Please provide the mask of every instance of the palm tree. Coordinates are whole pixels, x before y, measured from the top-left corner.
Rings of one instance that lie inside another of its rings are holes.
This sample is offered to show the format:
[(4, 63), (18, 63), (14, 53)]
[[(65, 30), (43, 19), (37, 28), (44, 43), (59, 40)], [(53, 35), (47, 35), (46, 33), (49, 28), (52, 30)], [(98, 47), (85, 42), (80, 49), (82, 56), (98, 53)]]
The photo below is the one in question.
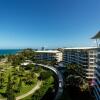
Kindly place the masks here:
[(32, 68), (32, 70), (30, 72), (32, 78), (34, 78), (34, 68)]
[(9, 73), (7, 86), (6, 92), (7, 96), (7, 100), (15, 100), (15, 95), (14, 94), (13, 87), (11, 79), (11, 75)]
[(80, 76), (70, 75), (66, 78), (66, 81), (67, 85), (76, 86), (74, 87), (79, 87), (82, 83), (83, 81), (81, 77)]
[(19, 81), (17, 90), (18, 90), (19, 93), (22, 87), (22, 79), (20, 77)]
[(4, 87), (3, 86), (4, 78), (4, 74), (2, 73), (0, 73), (0, 88)]
[(86, 74), (83, 68), (80, 66), (76, 64), (68, 64), (66, 67), (66, 71), (68, 74), (68, 75), (72, 74), (80, 76), (85, 79)]
[(86, 85), (87, 83), (88, 85), (88, 83), (86, 79), (84, 69), (82, 67), (75, 64), (68, 64), (66, 68), (66, 74), (67, 72), (66, 79), (66, 85), (71, 85), (69, 86), (77, 87), (81, 88), (82, 87), (84, 91), (85, 88), (83, 88), (84, 87), (84, 81)]
[(51, 61), (51, 65), (53, 66), (57, 64), (57, 59), (55, 59)]

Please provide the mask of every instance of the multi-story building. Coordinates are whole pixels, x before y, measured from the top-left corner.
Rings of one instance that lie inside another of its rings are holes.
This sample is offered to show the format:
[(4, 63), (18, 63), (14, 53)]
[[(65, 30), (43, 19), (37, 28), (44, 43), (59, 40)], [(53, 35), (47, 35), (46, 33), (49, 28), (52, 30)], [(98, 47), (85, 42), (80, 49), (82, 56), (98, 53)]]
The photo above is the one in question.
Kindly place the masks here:
[(89, 81), (90, 80), (91, 83), (91, 80), (95, 78), (94, 74), (94, 70), (96, 66), (96, 59), (97, 51), (97, 47), (80, 47), (78, 48), (64, 48), (63, 51), (63, 59), (64, 63), (71, 64), (69, 63), (73, 64), (77, 64), (78, 66), (82, 66), (82, 68), (84, 68), (86, 72), (86, 77)]
[(95, 75), (96, 79), (95, 77), (94, 88), (94, 94), (96, 98), (96, 100), (100, 100), (100, 48), (98, 48), (97, 59), (97, 64), (96, 62), (97, 66), (95, 69)]
[(42, 51), (35, 51), (36, 53), (36, 59), (42, 60), (46, 60), (51, 61), (55, 59), (57, 60), (57, 62), (63, 61), (62, 60), (62, 52), (61, 52), (57, 50), (44, 50)]

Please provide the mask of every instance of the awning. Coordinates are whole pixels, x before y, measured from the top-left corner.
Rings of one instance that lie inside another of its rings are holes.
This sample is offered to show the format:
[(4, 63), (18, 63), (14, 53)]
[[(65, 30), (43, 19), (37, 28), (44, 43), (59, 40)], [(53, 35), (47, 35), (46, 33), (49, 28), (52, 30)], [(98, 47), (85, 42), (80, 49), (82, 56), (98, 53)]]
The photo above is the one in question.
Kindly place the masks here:
[(97, 34), (90, 39), (100, 39), (100, 31), (98, 32), (97, 33)]

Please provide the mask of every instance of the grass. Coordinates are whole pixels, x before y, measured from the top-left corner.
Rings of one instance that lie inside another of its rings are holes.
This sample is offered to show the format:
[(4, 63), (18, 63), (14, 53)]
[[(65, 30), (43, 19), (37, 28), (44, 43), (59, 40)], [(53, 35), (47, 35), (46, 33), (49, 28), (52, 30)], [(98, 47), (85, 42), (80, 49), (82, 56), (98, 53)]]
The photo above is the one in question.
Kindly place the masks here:
[[(20, 69), (18, 73), (17, 71), (18, 74), (17, 75), (13, 75), (13, 72), (16, 70), (13, 68), (14, 67), (9, 64), (3, 64), (5, 65), (0, 65), (1, 69), (2, 68), (6, 70), (2, 73), (4, 73), (3, 78), (4, 76), (4, 84), (3, 82), (4, 86), (1, 90), (0, 88), (0, 93), (3, 94), (1, 93), (5, 93), (7, 87), (8, 77), (10, 73), (12, 77), (12, 79), (13, 81), (15, 76), (16, 77), (15, 82), (15, 86), (12, 88), (16, 89), (18, 85), (20, 78), (20, 77), (25, 78), (27, 78), (28, 81), (28, 78), (27, 73), (30, 73), (30, 70), (27, 70), (27, 72), (24, 68), (24, 71), (22, 71), (23, 76), (19, 76), (20, 71), (22, 69)], [(34, 72), (35, 74), (34, 73), (33, 83), (30, 85), (25, 84), (25, 81), (22, 81), (22, 85), (21, 89), (19, 93), (15, 93), (15, 95), (16, 97), (24, 94), (28, 92), (33, 88), (34, 88), (34, 87), (36, 84), (38, 80), (37, 76), (38, 77), (40, 73), (40, 72), (45, 71), (43, 69), (39, 69), (39, 70)], [(42, 89), (44, 92), (45, 90), (44, 95), (45, 93), (47, 90), (48, 89), (46, 85), (43, 85)], [(24, 98), (24, 99), (21, 100), (29, 100), (33, 99), (31, 98), (33, 94), (29, 96)], [(52, 77), (51, 79), (49, 78), (48, 82), (51, 81), (52, 82), (53, 81)], [(4, 98), (6, 98), (1, 95), (0, 96), (0, 99)], [(19, 68), (19, 66), (17, 66), (16, 68), (18, 71)], [(48, 85), (46, 82), (47, 82), (45, 79), (44, 83)], [(51, 83), (50, 82), (49, 87), (51, 87)]]
[(31, 98), (33, 94), (30, 95), (20, 100), (32, 100), (32, 98)]
[[(44, 96), (48, 89), (53, 86), (52, 83), (54, 80), (52, 76), (48, 78), (49, 79), (44, 80), (42, 85), (40, 89), (35, 92), (35, 93), (28, 96), (20, 100), (35, 100), (31, 97), (34, 95), (36, 95), (36, 99), (37, 98), (36, 100), (39, 100), (40, 100), (42, 96)], [(39, 96), (37, 96), (38, 92), (39, 94)]]
[(22, 88), (20, 92), (21, 93), (17, 93), (16, 96), (19, 96), (28, 92), (33, 88), (34, 88), (35, 84), (36, 86), (37, 80), (35, 79), (34, 83), (31, 85), (27, 85), (24, 83), (22, 84)]
[[(1, 90), (0, 88), (0, 99), (2, 98), (6, 98), (1, 95), (3, 93), (5, 93), (8, 79), (8, 75), (12, 73), (12, 71), (14, 71), (13, 67), (9, 64), (0, 64), (0, 67), (6, 70), (2, 73), (4, 73), (3, 78), (4, 76), (4, 84), (3, 82), (4, 86)], [(34, 87), (38, 80), (37, 81), (37, 77), (35, 74), (35, 77), (34, 77), (32, 85), (26, 85), (23, 81), (22, 83), (22, 87), (20, 93), (15, 93), (15, 96), (19, 96), (28, 92)], [(16, 82), (16, 87), (18, 84), (19, 80), (19, 76), (15, 76), (17, 77)], [(26, 74), (25, 70), (24, 72), (24, 76)], [(18, 67), (17, 66), (17, 68), (18, 68)]]

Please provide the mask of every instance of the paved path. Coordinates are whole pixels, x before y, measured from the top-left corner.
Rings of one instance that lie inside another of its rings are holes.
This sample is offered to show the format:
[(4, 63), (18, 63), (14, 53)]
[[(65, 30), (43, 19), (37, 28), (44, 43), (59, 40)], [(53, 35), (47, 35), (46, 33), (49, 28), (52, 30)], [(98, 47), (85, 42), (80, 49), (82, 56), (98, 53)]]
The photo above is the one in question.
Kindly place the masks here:
[[(26, 93), (20, 96), (16, 97), (16, 100), (19, 100), (24, 98), (32, 94), (37, 90), (39, 89), (42, 84), (42, 81), (38, 81), (36, 85), (33, 89)], [(1, 100), (7, 100), (5, 97), (4, 99), (0, 99)]]
[(55, 100), (60, 100), (58, 99), (62, 96), (64, 83), (62, 75), (57, 69), (51, 66), (46, 65), (42, 64), (40, 64), (32, 63), (32, 64), (40, 66), (48, 69), (54, 72), (58, 79), (57, 84), (58, 82), (58, 88), (55, 98)]
[(20, 96), (16, 97), (16, 100), (19, 100), (24, 98), (32, 94), (37, 90), (39, 89), (42, 83), (42, 81), (38, 81), (36, 85), (33, 89), (26, 93)]
[[(53, 71), (56, 75), (58, 78), (58, 90), (56, 95), (55, 100), (58, 100), (61, 96), (63, 92), (63, 86), (64, 84), (62, 76), (60, 72), (55, 68), (51, 66), (40, 64), (33, 63), (31, 64), (42, 66), (40, 67), (48, 68), (48, 69)], [(30, 91), (25, 94), (24, 94), (20, 96), (16, 97), (16, 100), (19, 100), (28, 96), (33, 93), (38, 89), (40, 88), (42, 82), (38, 82), (36, 86)], [(0, 99), (1, 100), (6, 100), (4, 99)]]

